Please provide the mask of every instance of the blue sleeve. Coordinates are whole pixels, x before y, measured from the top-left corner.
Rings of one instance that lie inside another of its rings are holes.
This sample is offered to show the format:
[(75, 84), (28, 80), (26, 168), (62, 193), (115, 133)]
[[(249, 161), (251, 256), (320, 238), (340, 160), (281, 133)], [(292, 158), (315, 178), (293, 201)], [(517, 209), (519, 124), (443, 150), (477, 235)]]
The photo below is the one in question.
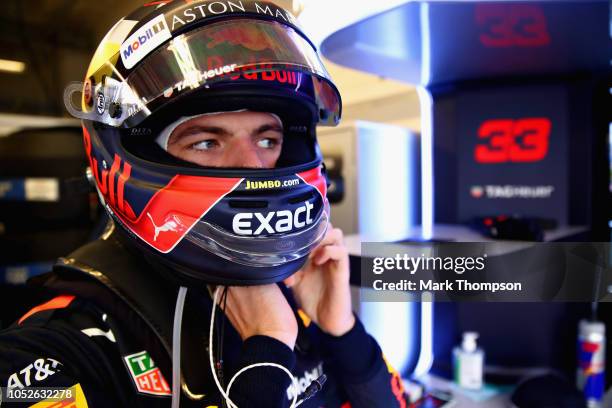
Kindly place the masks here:
[(404, 392), (399, 374), (388, 365), (384, 359), (382, 352), (378, 344), (365, 330), (362, 323), (356, 318), (355, 326), (347, 333), (339, 337), (323, 334), (321, 344), (328, 357), (326, 362), (330, 369), (339, 380), (348, 396), (351, 408), (382, 408), (407, 407), (408, 403)]
[[(242, 408), (255, 407), (283, 408), (288, 406), (286, 391), (291, 383), (290, 377), (282, 370), (276, 367), (256, 367), (243, 372), (236, 380), (231, 389), (229, 397), (238, 406)], [(285, 344), (273, 338), (259, 335), (250, 337), (243, 342), (240, 367), (245, 367), (253, 363), (267, 362), (279, 364), (291, 371), (295, 364), (295, 356), (292, 350)]]

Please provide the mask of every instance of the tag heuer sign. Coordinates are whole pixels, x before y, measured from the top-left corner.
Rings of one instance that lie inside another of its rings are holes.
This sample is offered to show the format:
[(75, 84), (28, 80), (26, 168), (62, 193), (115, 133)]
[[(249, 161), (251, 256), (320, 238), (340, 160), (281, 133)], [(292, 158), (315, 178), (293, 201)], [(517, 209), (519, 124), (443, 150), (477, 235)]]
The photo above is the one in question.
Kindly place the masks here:
[(141, 352), (129, 355), (124, 357), (132, 377), (135, 383), (138, 392), (145, 394), (160, 395), (171, 395), (171, 391), (159, 368), (157, 368), (153, 360), (147, 351), (141, 351)]

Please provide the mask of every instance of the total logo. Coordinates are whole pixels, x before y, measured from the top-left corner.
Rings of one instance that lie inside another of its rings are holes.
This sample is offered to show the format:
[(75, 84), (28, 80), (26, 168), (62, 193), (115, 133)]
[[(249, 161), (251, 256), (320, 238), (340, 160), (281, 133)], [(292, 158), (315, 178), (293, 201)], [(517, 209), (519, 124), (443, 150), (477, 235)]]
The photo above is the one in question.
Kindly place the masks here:
[(163, 15), (160, 15), (153, 19), (143, 26), (128, 38), (121, 46), (120, 51), (122, 61), (125, 67), (129, 69), (134, 66), (147, 55), (160, 45), (171, 38), (171, 34)]
[(298, 207), (295, 211), (283, 210), (275, 212), (261, 213), (240, 213), (235, 215), (232, 222), (233, 230), (235, 234), (249, 236), (257, 236), (263, 233), (273, 234), (287, 232), (291, 231), (295, 228), (302, 228), (314, 222), (311, 215), (314, 205), (306, 200), (303, 206)]

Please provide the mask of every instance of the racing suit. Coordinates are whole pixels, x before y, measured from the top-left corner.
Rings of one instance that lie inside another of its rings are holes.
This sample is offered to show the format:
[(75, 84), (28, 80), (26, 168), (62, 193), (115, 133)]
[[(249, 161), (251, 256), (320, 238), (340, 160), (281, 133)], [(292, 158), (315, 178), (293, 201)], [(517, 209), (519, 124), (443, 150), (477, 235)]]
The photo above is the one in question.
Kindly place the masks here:
[[(9, 328), (0, 333), (0, 385), (10, 391), (27, 391), (35, 387), (43, 391), (53, 387), (68, 389), (74, 402), (37, 402), (7, 404), (6, 394), (3, 405), (12, 406), (169, 407), (171, 399), (173, 317), (178, 288), (159, 268), (122, 243), (113, 233), (79, 249), (66, 258), (61, 258), (52, 272), (33, 279), (30, 284), (42, 286), (48, 291), (48, 301), (35, 307)], [(289, 290), (279, 284), (296, 314), (299, 330), (294, 351), (278, 340), (265, 336), (254, 336), (243, 341), (230, 324), (225, 325), (221, 342), (215, 338), (214, 351), (222, 349), (221, 380), (226, 384), (240, 368), (254, 363), (269, 362), (284, 365), (294, 374), (293, 383), (285, 372), (275, 367), (256, 367), (241, 374), (231, 388), (230, 397), (238, 407), (289, 407), (295, 394), (299, 397), (311, 382), (325, 373), (328, 378), (321, 390), (303, 403), (301, 407), (382, 407), (387, 408), (407, 406), (400, 377), (385, 361), (375, 340), (367, 334), (359, 320), (349, 332), (339, 338), (325, 334), (297, 308)], [(226, 405), (214, 382), (209, 363), (208, 338), (212, 301), (208, 291), (188, 290), (183, 316), (181, 346), (181, 407), (221, 407)]]

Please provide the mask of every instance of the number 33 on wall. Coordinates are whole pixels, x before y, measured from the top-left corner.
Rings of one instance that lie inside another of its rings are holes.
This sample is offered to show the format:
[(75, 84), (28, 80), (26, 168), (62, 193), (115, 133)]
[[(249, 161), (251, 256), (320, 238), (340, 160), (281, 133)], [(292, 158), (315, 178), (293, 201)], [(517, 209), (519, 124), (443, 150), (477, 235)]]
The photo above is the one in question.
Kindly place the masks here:
[(498, 48), (517, 47), (541, 47), (550, 45), (551, 39), (547, 26), (547, 20), (541, 8), (536, 5), (524, 4), (493, 4), (480, 4), (476, 6), (475, 17), (477, 25), (481, 28), (480, 43), (486, 47)]
[(482, 123), (478, 130), (478, 139), (483, 142), (478, 144), (474, 151), (475, 160), (479, 163), (488, 164), (514, 162), (536, 162), (544, 159), (548, 152), (550, 134), (552, 126), (551, 121), (547, 118), (523, 118), (518, 120), (506, 119), (498, 119), (488, 120)]

